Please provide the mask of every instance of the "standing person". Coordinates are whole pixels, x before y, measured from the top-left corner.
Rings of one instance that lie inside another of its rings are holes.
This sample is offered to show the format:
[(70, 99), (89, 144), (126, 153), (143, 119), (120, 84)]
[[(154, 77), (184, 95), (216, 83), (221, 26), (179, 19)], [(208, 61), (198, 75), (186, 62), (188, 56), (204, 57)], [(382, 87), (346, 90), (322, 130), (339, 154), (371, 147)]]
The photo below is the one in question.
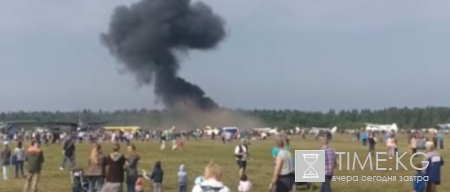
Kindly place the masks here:
[(88, 168), (86, 174), (88, 178), (88, 192), (93, 192), (95, 191), (100, 192), (103, 186), (104, 178), (105, 175), (104, 166), (105, 157), (103, 155), (101, 151), (101, 146), (98, 144), (94, 143), (92, 148), (91, 151), (88, 162)]
[(40, 175), (42, 168), (42, 164), (43, 164), (45, 160), (43, 151), (40, 148), (39, 142), (37, 141), (32, 141), (31, 145), (27, 150), (25, 160), (27, 163), (27, 167), (29, 175), (28, 174), (27, 179), (24, 188), (23, 192), (37, 192), (38, 190), (38, 183), (40, 176)]
[(20, 174), (20, 177), (24, 177), (24, 169), (23, 171), (24, 166), (25, 152), (22, 146), (22, 142), (20, 140), (17, 144), (17, 147), (15, 148), (13, 153), (15, 169), (15, 177), (18, 179)]
[(245, 140), (242, 139), (240, 144), (236, 146), (234, 152), (235, 156), (239, 169), (239, 177), (243, 174), (244, 174), (246, 169), (247, 163), (247, 148), (245, 145)]
[(410, 140), (410, 145), (411, 153), (414, 154), (417, 152), (417, 138), (416, 134), (413, 134)]
[(324, 150), (325, 152), (325, 182), (322, 183), (321, 187), (320, 192), (332, 192), (331, 186), (331, 182), (334, 172), (334, 170), (337, 164), (335, 152), (333, 149), (328, 146), (328, 140), (322, 140), (322, 145), (321, 150)]
[(162, 181), (163, 183), (164, 172), (162, 168), (160, 160), (154, 163), (154, 168), (152, 171), (150, 175), (146, 174), (144, 174), (145, 178), (152, 181), (153, 183), (153, 192), (161, 192), (162, 190)]
[(441, 175), (441, 167), (443, 166), (444, 162), (442, 158), (439, 153), (436, 152), (434, 144), (431, 140), (425, 144), (426, 150), (426, 156), (422, 162), (427, 162), (422, 164), (422, 166), (427, 168), (423, 170), (424, 174), (428, 177), (428, 180), (426, 188), (426, 192), (436, 192), (436, 185), (440, 185)]
[(394, 134), (391, 134), (389, 140), (388, 138), (386, 142), (388, 153), (388, 155), (391, 157), (395, 157), (395, 156), (397, 152), (397, 141)]
[(285, 145), (282, 137), (276, 139), (276, 145), (279, 150), (278, 154), (275, 161), (275, 166), (272, 180), (269, 186), (269, 189), (273, 192), (287, 192), (291, 191), (295, 181), (294, 167), (292, 161), (292, 157), (291, 153), (287, 150), (284, 150)]
[(183, 163), (179, 168), (179, 172), (177, 174), (178, 180), (179, 192), (187, 192), (187, 184), (188, 180), (187, 178), (187, 174), (185, 170), (185, 166)]
[(438, 141), (437, 132), (438, 131), (434, 130), (432, 132), (431, 130), (431, 134), (430, 132), (433, 144), (437, 150), (438, 145)]
[(128, 153), (129, 151), (129, 156), (127, 160), (126, 180), (127, 190), (127, 192), (136, 192), (135, 185), (136, 181), (138, 178), (138, 165), (139, 159), (140, 159), (136, 149), (136, 146), (132, 144), (127, 147)]
[(437, 148), (439, 146), (440, 149), (444, 149), (444, 140), (443, 142), (444, 138), (444, 134), (442, 130), (441, 129), (438, 133), (438, 137), (437, 135), (438, 139), (438, 146), (435, 147)]
[(72, 170), (75, 166), (75, 139), (73, 139), (70, 135), (69, 138), (64, 142), (63, 147), (63, 153), (62, 151), (63, 157), (60, 169), (62, 171), (64, 170), (66, 162), (69, 161)]
[(2, 144), (4, 145), (4, 149), (1, 151), (0, 156), (1, 161), (2, 165), (3, 178), (4, 180), (8, 180), (9, 172), (9, 167), (11, 164), (11, 160), (12, 154), (11, 150), (7, 141), (6, 141)]
[(287, 147), (291, 146), (290, 145), (290, 137), (286, 132), (285, 138), (285, 142)]
[[(367, 144), (368, 138), (367, 137), (367, 133), (364, 131), (362, 131), (360, 136), (362, 143), (363, 146), (366, 146)], [(359, 135), (358, 136), (359, 138)]]
[(113, 152), (107, 156), (105, 158), (105, 166), (107, 167), (106, 182), (103, 186), (101, 192), (122, 192), (123, 190), (124, 174), (125, 169), (124, 168), (126, 161), (126, 159), (124, 155), (119, 152), (120, 150), (120, 145), (116, 142), (113, 147)]
[(222, 172), (219, 165), (216, 164), (212, 162), (210, 162), (205, 168), (203, 179), (200, 183), (198, 183), (196, 178), (196, 185), (193, 187), (192, 192), (202, 192), (206, 191), (223, 192), (230, 192), (229, 188), (222, 183), (221, 180), (222, 176)]
[(376, 138), (373, 132), (371, 131), (367, 131), (367, 139), (369, 146), (369, 153), (374, 154), (375, 150), (376, 140)]

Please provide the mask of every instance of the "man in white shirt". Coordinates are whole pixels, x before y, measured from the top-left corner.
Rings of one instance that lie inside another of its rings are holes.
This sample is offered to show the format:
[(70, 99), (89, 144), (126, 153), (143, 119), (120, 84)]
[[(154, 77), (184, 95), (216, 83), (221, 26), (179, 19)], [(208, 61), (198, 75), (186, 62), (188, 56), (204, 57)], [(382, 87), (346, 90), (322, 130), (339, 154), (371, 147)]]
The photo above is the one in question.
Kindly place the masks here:
[(240, 176), (245, 173), (246, 168), (247, 164), (247, 158), (248, 150), (245, 144), (245, 140), (243, 138), (241, 141), (241, 144), (237, 145), (234, 151), (234, 152), (239, 169), (239, 176)]

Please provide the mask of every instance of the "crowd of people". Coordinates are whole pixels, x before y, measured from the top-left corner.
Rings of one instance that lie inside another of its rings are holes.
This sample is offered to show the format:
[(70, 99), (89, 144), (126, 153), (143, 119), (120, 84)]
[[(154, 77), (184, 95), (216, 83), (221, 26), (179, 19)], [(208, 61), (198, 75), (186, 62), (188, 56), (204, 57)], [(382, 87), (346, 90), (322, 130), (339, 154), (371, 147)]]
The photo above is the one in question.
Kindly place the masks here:
[[(148, 172), (139, 173), (138, 168), (140, 156), (136, 147), (127, 139), (126, 134), (110, 133), (113, 137), (112, 141), (113, 149), (110, 153), (103, 153), (100, 139), (88, 139), (92, 144), (87, 166), (84, 173), (87, 179), (87, 192), (122, 192), (123, 188), (128, 192), (138, 192), (143, 191), (143, 180), (151, 180), (153, 192), (161, 192), (163, 188), (164, 174), (162, 161), (155, 162), (153, 170)], [(38, 185), (41, 174), (42, 166), (45, 160), (38, 134), (34, 134), (29, 138), (23, 137), (24, 140), (29, 139), (31, 146), (25, 150), (19, 135), (15, 149), (10, 148), (10, 144), (7, 139), (3, 138), (3, 149), (0, 155), (2, 166), (3, 180), (9, 180), (9, 166), (13, 165), (15, 169), (15, 178), (25, 177), (24, 169), (27, 173), (23, 192), (34, 192), (38, 190)], [(274, 164), (274, 170), (271, 182), (268, 187), (271, 192), (288, 192), (296, 189), (296, 186), (303, 183), (295, 183), (294, 159), (289, 148), (289, 136), (285, 134), (277, 137), (272, 153)], [(440, 176), (443, 160), (437, 151), (435, 147), (443, 148), (443, 138), (438, 134), (430, 134), (432, 139), (425, 139), (424, 149), (427, 155), (423, 161), (429, 162), (428, 168), (417, 172), (415, 176), (428, 176), (430, 181), (414, 181), (414, 192), (436, 192), (436, 186), (440, 184)], [(212, 162), (205, 167), (204, 175), (196, 177), (192, 192), (227, 192), (231, 191), (225, 184), (221, 182), (222, 172), (219, 165)], [(234, 154), (239, 170), (239, 180), (238, 192), (250, 192), (252, 185), (246, 172), (248, 160), (251, 159), (249, 145), (246, 138), (241, 140), (234, 150)], [(319, 137), (321, 144), (320, 149), (325, 151), (325, 182), (321, 183), (320, 192), (332, 192), (332, 179), (337, 163), (335, 151), (328, 145), (331, 139), (328, 134), (323, 134)], [(390, 132), (382, 133), (368, 131), (361, 133), (359, 138), (364, 146), (369, 145), (369, 152), (374, 153), (376, 143), (380, 143), (383, 139), (376, 139), (384, 136), (387, 151), (390, 156), (394, 156), (398, 149), (398, 144), (395, 134)], [(77, 141), (81, 143), (79, 135), (64, 134), (61, 138), (63, 151), (60, 170), (66, 170), (65, 164), (69, 161), (70, 171), (76, 170), (75, 154)], [(178, 175), (178, 192), (187, 192), (189, 185), (187, 177), (186, 165), (180, 165)], [(420, 149), (418, 142), (424, 138), (422, 133), (414, 133), (409, 136), (408, 146), (413, 153)], [(162, 134), (154, 137), (160, 139), (162, 146), (167, 141), (174, 141), (173, 146), (180, 147), (181, 133), (176, 136)], [(121, 141), (126, 143), (128, 155), (120, 153)], [(229, 142), (227, 136), (223, 134), (225, 143)], [(73, 187), (74, 192), (78, 192), (79, 188)]]
[[(419, 150), (425, 150), (426, 155), (422, 161), (423, 163), (416, 165), (417, 168), (422, 169), (422, 167), (427, 167), (424, 170), (416, 170), (415, 179), (413, 182), (413, 192), (436, 192), (436, 186), (441, 184), (441, 168), (444, 164), (444, 161), (441, 155), (437, 151), (437, 149), (444, 149), (444, 135), (443, 131), (437, 131), (433, 130), (428, 132), (429, 138), (426, 137), (424, 132), (420, 131), (407, 133), (408, 142), (406, 146), (412, 154), (416, 154)], [(389, 157), (395, 157), (398, 150), (398, 146), (399, 144), (395, 132), (389, 131), (376, 132), (372, 131), (361, 131), (361, 133), (356, 136), (357, 139), (362, 141), (363, 146), (369, 145), (369, 153), (375, 154), (375, 145), (378, 143), (382, 143), (384, 137), (387, 153)], [(427, 181), (416, 178), (424, 178), (425, 176), (430, 179)]]

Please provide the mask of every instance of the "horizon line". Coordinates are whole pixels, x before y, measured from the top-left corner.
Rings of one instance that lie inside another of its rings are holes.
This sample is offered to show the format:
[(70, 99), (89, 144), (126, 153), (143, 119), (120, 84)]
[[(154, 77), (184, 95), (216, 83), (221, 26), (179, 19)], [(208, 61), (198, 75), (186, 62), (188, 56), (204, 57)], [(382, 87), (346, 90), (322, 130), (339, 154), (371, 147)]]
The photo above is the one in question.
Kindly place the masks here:
[[(376, 108), (378, 109), (372, 108), (366, 108), (356, 109), (358, 108), (350, 109), (335, 109), (331, 108), (327, 110), (311, 110), (291, 109), (287, 108), (281, 109), (257, 108), (252, 109), (236, 108), (230, 108), (222, 107), (218, 109), (233, 111), (246, 111), (244, 112), (253, 111), (291, 111), (309, 113), (328, 113), (332, 111), (336, 113), (344, 111), (355, 111), (359, 112), (366, 111), (376, 112), (389, 110), (394, 109), (400, 110), (398, 109), (408, 110), (421, 109), (421, 110), (430, 108), (439, 109), (450, 109), (450, 106), (431, 106), (417, 107), (413, 107), (403, 106), (405, 107), (391, 106), (393, 107)], [(73, 113), (82, 112), (86, 110), (92, 112), (96, 113), (100, 112), (110, 113), (122, 111), (134, 111), (134, 110), (138, 111), (145, 110), (150, 111), (167, 112), (167, 109), (148, 108), (142, 107), (144, 108), (127, 108), (111, 110), (97, 109), (89, 109), (89, 108), (69, 110), (14, 110), (0, 111), (0, 113), (40, 113), (44, 112), (51, 113)]]

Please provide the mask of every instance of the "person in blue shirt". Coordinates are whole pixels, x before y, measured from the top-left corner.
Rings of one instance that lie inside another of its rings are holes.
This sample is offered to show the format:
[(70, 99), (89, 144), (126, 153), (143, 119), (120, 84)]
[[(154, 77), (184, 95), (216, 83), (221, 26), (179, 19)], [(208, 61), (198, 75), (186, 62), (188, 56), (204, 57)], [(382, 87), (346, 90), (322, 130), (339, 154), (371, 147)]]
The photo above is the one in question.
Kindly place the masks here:
[[(426, 183), (424, 179), (425, 175), (421, 170), (417, 170), (413, 181), (413, 192), (425, 192), (426, 187)], [(417, 165), (415, 166), (418, 168), (422, 168), (422, 164), (420, 163)]]
[(367, 144), (367, 135), (365, 131), (362, 131), (361, 133), (361, 137), (360, 135), (362, 142), (363, 146), (366, 146)]

